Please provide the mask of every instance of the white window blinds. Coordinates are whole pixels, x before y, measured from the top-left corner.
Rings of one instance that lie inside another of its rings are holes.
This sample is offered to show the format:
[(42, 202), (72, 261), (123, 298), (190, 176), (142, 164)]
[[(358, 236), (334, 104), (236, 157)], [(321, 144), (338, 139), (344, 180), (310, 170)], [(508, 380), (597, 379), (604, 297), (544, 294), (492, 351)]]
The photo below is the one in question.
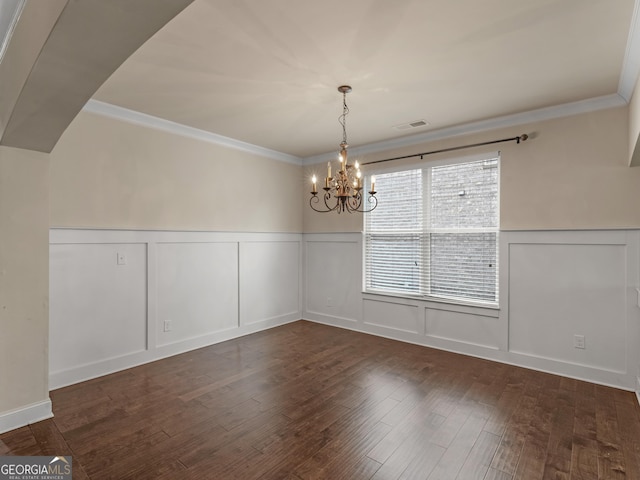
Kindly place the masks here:
[(366, 269), (367, 289), (418, 294), (420, 289), (423, 213), (422, 191), (423, 183), (421, 170), (411, 170), (376, 176), (376, 190), (384, 193), (385, 202), (379, 202), (377, 208), (366, 216)]
[(499, 195), (498, 157), (492, 157), (483, 160), (422, 168), (376, 175), (379, 206), (365, 217), (365, 289), (372, 292), (420, 295), (494, 303), (498, 303), (498, 263)]

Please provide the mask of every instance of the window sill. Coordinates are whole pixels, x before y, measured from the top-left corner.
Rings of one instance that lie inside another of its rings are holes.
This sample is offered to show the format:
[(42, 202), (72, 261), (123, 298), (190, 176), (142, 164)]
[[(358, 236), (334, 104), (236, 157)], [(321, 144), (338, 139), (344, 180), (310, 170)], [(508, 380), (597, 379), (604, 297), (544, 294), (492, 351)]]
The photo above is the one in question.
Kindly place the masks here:
[(487, 310), (492, 312), (499, 312), (500, 308), (499, 304), (480, 302), (468, 301), (445, 298), (433, 296), (402, 294), (397, 293), (370, 291), (362, 291), (363, 298), (378, 299), (382, 297), (386, 297), (396, 299), (403, 299), (441, 305), (449, 305), (453, 307), (470, 307), (468, 308)]

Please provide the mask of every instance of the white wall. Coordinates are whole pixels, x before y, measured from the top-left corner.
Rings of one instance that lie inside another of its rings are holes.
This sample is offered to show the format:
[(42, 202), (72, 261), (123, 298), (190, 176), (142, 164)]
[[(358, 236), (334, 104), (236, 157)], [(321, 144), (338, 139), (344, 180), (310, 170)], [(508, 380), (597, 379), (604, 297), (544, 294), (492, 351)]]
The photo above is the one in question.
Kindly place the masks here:
[(48, 257), (47, 246), (48, 224), (49, 172), (48, 154), (6, 147), (0, 147), (0, 433), (52, 415), (47, 385), (48, 292)]
[[(496, 309), (362, 293), (362, 238), (360, 233), (304, 234), (305, 301), (303, 314), (306, 319), (419, 344), (517, 365), (631, 390), (635, 389), (639, 350), (638, 346), (640, 313), (638, 306), (638, 250), (640, 243), (640, 230), (613, 230), (609, 231), (501, 231), (500, 244), (500, 308)], [(586, 336), (586, 349), (574, 349), (575, 334)], [(348, 274), (337, 273), (326, 279), (329, 269)]]
[(285, 323), (301, 319), (301, 234), (257, 233), (51, 229), (50, 237), (50, 385), (52, 389)]

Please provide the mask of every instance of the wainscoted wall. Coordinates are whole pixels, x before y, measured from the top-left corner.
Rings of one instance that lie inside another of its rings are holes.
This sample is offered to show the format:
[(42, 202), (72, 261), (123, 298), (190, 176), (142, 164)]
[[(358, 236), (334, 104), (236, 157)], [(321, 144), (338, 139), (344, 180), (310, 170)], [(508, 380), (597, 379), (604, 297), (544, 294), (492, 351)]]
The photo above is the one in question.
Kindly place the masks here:
[[(304, 234), (304, 318), (315, 321), (442, 349), (453, 351), (631, 390), (635, 390), (640, 356), (640, 310), (638, 302), (640, 231), (586, 231), (502, 232), (500, 238), (500, 308), (486, 308), (362, 293), (362, 237), (360, 233)], [(584, 336), (585, 349), (575, 348), (575, 335)]]
[[(637, 287), (638, 283), (638, 232), (611, 231), (607, 232), (520, 233), (513, 232), (506, 234), (502, 255), (508, 258), (508, 310), (502, 312), (509, 323), (509, 348), (523, 363), (545, 370), (552, 369), (555, 364), (570, 364), (572, 374), (604, 383), (610, 383), (633, 389), (638, 356), (639, 318)], [(574, 348), (574, 335), (584, 335), (585, 349)]]
[(50, 389), (55, 388), (296, 320), (301, 318), (302, 276), (301, 271), (302, 235), (292, 233), (244, 233), (52, 229), (50, 234)]
[[(589, 231), (501, 232), (500, 241), (500, 309), (362, 293), (362, 235), (357, 233), (292, 234), (52, 229), (50, 235), (50, 388), (55, 388), (302, 318), (401, 340), (634, 390), (640, 362), (640, 310), (638, 303), (640, 231)], [(584, 336), (586, 349), (574, 348), (575, 335)]]

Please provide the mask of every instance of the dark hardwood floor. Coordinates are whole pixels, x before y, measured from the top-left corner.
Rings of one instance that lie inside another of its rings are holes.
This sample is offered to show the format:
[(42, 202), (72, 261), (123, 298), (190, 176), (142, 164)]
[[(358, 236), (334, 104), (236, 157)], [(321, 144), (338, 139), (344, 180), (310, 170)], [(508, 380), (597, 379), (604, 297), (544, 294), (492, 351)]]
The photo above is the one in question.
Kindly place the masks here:
[(640, 479), (640, 412), (634, 394), (597, 385), (301, 321), (50, 392), (55, 418), (0, 435), (0, 455), (73, 455), (74, 479), (111, 479), (471, 479), (483, 480), (540, 479)]

